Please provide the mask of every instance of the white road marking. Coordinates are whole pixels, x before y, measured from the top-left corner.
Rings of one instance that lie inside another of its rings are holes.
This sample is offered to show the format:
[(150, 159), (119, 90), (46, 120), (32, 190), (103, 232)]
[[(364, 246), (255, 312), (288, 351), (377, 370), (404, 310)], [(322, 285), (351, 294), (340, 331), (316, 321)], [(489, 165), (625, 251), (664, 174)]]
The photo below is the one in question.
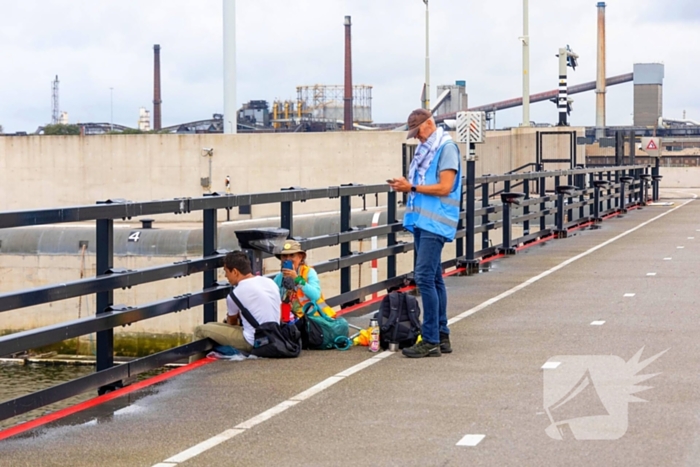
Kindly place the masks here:
[(606, 322), (603, 320), (599, 320), (601, 321), (594, 321), (590, 323), (591, 325), (596, 326), (600, 326), (604, 324)]
[(684, 246), (678, 246), (677, 249), (684, 249)]
[(560, 362), (547, 362), (540, 368), (543, 369), (555, 369), (562, 363)]
[[(301, 402), (300, 398), (307, 399), (347, 377), (360, 371), (383, 359), (388, 358), (399, 353), (384, 351), (369, 359), (375, 362), (357, 369), (363, 362), (326, 379), (311, 388), (244, 422), (231, 429), (225, 431), (173, 456), (162, 463), (152, 466), (173, 467), (169, 464), (178, 464), (198, 455), (211, 448), (285, 411), (289, 408)], [(479, 305), (456, 316), (449, 320), (447, 324), (453, 324), (462, 320), (505, 298), (580, 259), (612, 243), (671, 213), (693, 201), (689, 200), (684, 203), (661, 214), (625, 232), (563, 262), (556, 266), (533, 277), (501, 294), (486, 301)], [(561, 362), (547, 362), (541, 368), (546, 369), (552, 369), (558, 367)], [(481, 441), (485, 435), (466, 435), (470, 436), (481, 436), (477, 443)], [(313, 394), (306, 394), (313, 389)], [(318, 386), (326, 386), (319, 390)], [(698, 196), (693, 194), (694, 200)]]
[(645, 275), (649, 276), (656, 276), (657, 273), (653, 272), (650, 272)]
[(455, 445), (462, 446), (473, 447), (479, 444), (485, 437), (485, 435), (477, 434), (472, 435), (466, 435)]
[(153, 467), (174, 467), (178, 465), (175, 463), (170, 463), (162, 462), (164, 463), (159, 463), (154, 465)]
[(628, 297), (634, 297), (635, 295), (635, 293), (627, 293), (623, 295), (625, 296), (624, 297), (630, 298)]
[(663, 259), (667, 261), (669, 261), (673, 259), (671, 257), (667, 257)]
[(297, 395), (290, 398), (290, 400), (300, 402), (305, 400), (324, 390), (340, 381), (345, 378), (342, 376), (332, 376), (312, 387), (302, 392)]
[(240, 424), (235, 427), (237, 429), (244, 430), (252, 428), (257, 425), (285, 411), (291, 407), (299, 403), (300, 401), (286, 400), (273, 407), (246, 421)]
[(229, 429), (192, 447), (165, 460), (165, 463), (169, 463), (176, 464), (184, 462), (236, 436), (244, 431), (240, 429)]
[(694, 237), (688, 237), (688, 240), (693, 240), (696, 238)]

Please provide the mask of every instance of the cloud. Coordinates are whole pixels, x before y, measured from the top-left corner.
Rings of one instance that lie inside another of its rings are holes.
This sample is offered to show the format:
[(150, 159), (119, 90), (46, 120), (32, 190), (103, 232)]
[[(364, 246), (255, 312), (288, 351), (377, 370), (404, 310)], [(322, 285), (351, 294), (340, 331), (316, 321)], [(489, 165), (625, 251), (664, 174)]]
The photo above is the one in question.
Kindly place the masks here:
[[(148, 0), (115, 0), (91, 1), (25, 0), (6, 4), (0, 17), (0, 45), (6, 65), (0, 69), (0, 122), (7, 131), (32, 131), (51, 120), (51, 81), (57, 73), (61, 81), (61, 109), (69, 112), (71, 121), (109, 121), (112, 107), (115, 122), (135, 127), (139, 107), (152, 108), (152, 45), (161, 44), (163, 112), (164, 126), (206, 118), (222, 110), (222, 0)], [(344, 15), (352, 15), (354, 83), (373, 85), (373, 120), (380, 122), (402, 122), (413, 108), (418, 107), (424, 77), (425, 43), (424, 3), (419, 0), (237, 0), (237, 99), (239, 104), (254, 99), (296, 99), (297, 85), (343, 84)], [(521, 49), (522, 1), (435, 0), (431, 4), (431, 47), (430, 60), (432, 95), (435, 99), (437, 85), (466, 79), (472, 106), (518, 97), (522, 94)], [(661, 8), (651, 0), (609, 0), (607, 11), (608, 76), (629, 73), (634, 62), (663, 61), (666, 65), (665, 110), (668, 117), (678, 117), (685, 108), (690, 119), (700, 115), (700, 95), (693, 81), (697, 65), (689, 60), (700, 37), (695, 23), (699, 15), (691, 0), (668, 2)], [(557, 88), (557, 49), (568, 44), (581, 56), (579, 69), (570, 73), (571, 85), (596, 79), (596, 7), (590, 0), (540, 0), (530, 3), (531, 91), (540, 92)], [(608, 89), (608, 124), (631, 124), (632, 84), (627, 84)], [(594, 93), (576, 95), (572, 124), (593, 125), (596, 117)], [(555, 104), (544, 102), (532, 106), (533, 120), (553, 123), (557, 117)], [(498, 114), (499, 127), (520, 124), (520, 108)]]

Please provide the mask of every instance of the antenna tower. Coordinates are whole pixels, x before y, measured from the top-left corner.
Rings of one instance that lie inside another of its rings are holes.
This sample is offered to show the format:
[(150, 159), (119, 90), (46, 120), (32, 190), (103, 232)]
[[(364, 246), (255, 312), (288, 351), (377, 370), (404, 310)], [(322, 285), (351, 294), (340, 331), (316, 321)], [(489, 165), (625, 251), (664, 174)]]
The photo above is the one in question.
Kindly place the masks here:
[(55, 79), (52, 83), (52, 115), (51, 124), (58, 124), (60, 121), (59, 98), (59, 80), (56, 74)]

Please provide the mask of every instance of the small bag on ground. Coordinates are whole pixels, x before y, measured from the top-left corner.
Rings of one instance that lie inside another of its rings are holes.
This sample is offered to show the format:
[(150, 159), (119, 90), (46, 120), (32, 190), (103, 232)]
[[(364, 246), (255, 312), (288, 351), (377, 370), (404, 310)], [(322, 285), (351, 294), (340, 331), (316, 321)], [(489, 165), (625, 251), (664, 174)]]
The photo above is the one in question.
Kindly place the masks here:
[(237, 298), (233, 290), (231, 290), (230, 295), (232, 299), (237, 305), (246, 321), (255, 328), (254, 341), (254, 345), (251, 354), (259, 357), (268, 358), (296, 358), (300, 353), (301, 349), (300, 338), (300, 333), (294, 325), (288, 324), (281, 325), (277, 322), (267, 322), (260, 325), (246, 307)]
[(313, 350), (325, 350), (346, 346), (349, 328), (347, 321), (342, 317), (332, 318), (322, 311), (313, 303), (309, 303), (304, 306), (304, 315), (297, 320), (296, 324), (301, 334), (302, 348)]
[(389, 342), (395, 342), (399, 344), (399, 348), (409, 347), (415, 344), (417, 339), (421, 332), (420, 311), (420, 307), (415, 296), (409, 294), (398, 292), (392, 292), (383, 297), (379, 311), (375, 314), (380, 330), (380, 344), (381, 348), (386, 350), (389, 346)]

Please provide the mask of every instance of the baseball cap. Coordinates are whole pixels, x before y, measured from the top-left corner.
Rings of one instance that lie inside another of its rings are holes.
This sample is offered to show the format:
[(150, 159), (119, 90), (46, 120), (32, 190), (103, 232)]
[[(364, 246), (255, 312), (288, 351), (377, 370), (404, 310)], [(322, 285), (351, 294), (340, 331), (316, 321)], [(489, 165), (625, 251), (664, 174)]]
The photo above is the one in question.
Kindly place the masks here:
[(409, 115), (407, 123), (408, 127), (408, 132), (407, 139), (413, 138), (417, 135), (419, 126), (432, 117), (432, 114), (429, 110), (420, 108), (415, 110)]

